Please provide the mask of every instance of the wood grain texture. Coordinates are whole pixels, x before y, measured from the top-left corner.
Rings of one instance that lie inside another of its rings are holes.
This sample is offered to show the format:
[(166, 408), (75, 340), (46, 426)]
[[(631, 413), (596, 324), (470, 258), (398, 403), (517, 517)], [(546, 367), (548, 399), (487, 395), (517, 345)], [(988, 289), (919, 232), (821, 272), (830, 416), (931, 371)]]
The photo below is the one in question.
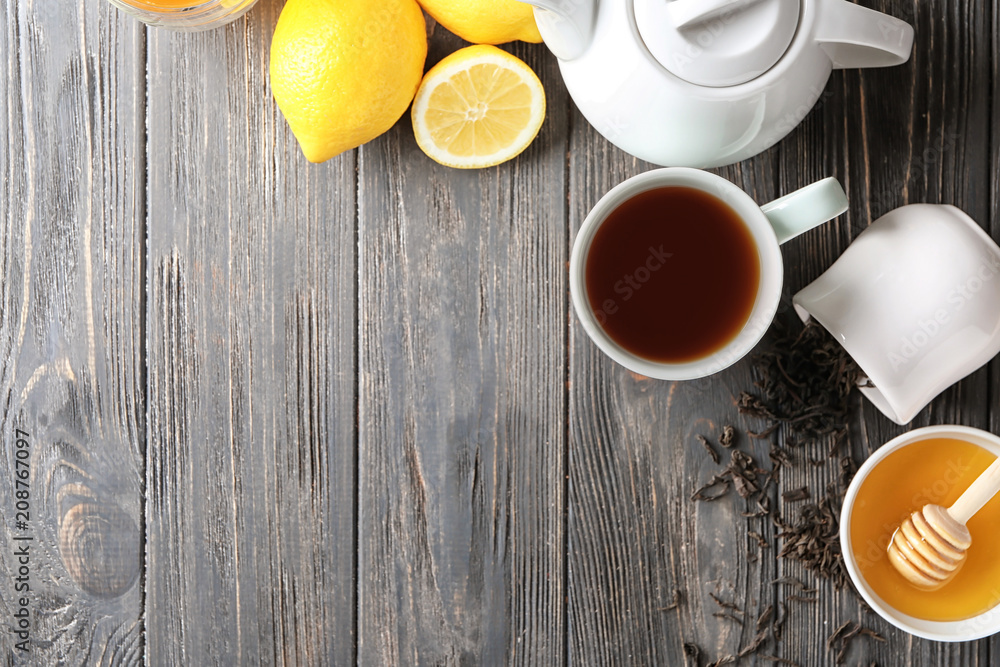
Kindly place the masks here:
[[(985, 226), (989, 222), (990, 158), (986, 137), (990, 130), (990, 98), (982, 93), (989, 86), (993, 35), (987, 9), (971, 3), (939, 1), (914, 3), (898, 0), (864, 3), (912, 23), (917, 37), (910, 63), (893, 69), (835, 72), (818, 105), (781, 147), (781, 190), (787, 192), (826, 175), (838, 176), (848, 193), (852, 209), (835, 223), (792, 241), (785, 248), (787, 288), (792, 294), (820, 274), (868, 224), (894, 208), (911, 203), (954, 204)], [(859, 620), (887, 638), (886, 643), (859, 642), (848, 655), (848, 661), (876, 660), (879, 664), (899, 664), (902, 652), (908, 665), (993, 664), (987, 641), (949, 646), (911, 637), (878, 618), (848, 589), (836, 594), (829, 582), (820, 582), (820, 603), (802, 609), (786, 631), (788, 645), (807, 647), (798, 655), (802, 664), (818, 664), (833, 658), (821, 640), (846, 619)], [(851, 456), (860, 463), (886, 441), (911, 429), (932, 424), (961, 424), (983, 428), (988, 424), (987, 371), (983, 369), (946, 391), (904, 428), (891, 422), (869, 403), (859, 399), (858, 421), (852, 425)], [(836, 466), (792, 468), (783, 480), (783, 487), (823, 489), (836, 479)], [(806, 572), (795, 563), (780, 562), (779, 573), (806, 579)]]
[[(743, 435), (760, 425), (738, 414), (733, 400), (756, 379), (747, 360), (709, 379), (680, 383), (650, 381), (617, 367), (588, 340), (568, 301), (567, 263), (572, 242), (591, 205), (621, 180), (651, 168), (609, 145), (571, 105), (552, 56), (540, 44), (507, 46), (536, 70), (548, 91), (549, 115), (539, 139), (520, 158), (496, 168), (470, 173), (436, 166), (418, 150), (406, 117), (385, 136), (320, 166), (307, 164), (267, 90), (268, 45), (281, 2), (262, 2), (231, 27), (195, 36), (143, 28), (102, 1), (0, 0), (0, 124), (0, 597), (0, 656), (4, 664), (682, 665), (685, 642), (702, 647), (700, 667), (751, 643), (757, 613), (787, 596), (775, 579), (790, 575), (818, 588), (817, 602), (792, 602), (782, 641), (762, 651), (809, 666), (835, 664), (825, 640), (842, 621), (857, 620), (888, 638), (854, 643), (845, 664), (992, 665), (1000, 659), (1000, 639), (952, 645), (913, 639), (868, 612), (855, 596), (775, 555), (781, 543), (768, 519), (742, 517), (743, 500), (691, 503), (691, 492), (720, 471), (696, 440), (733, 423), (741, 433), (737, 446), (767, 467), (767, 443)], [(914, 24), (918, 41), (909, 65), (881, 70), (836, 72), (800, 126), (776, 148), (720, 172), (762, 203), (830, 174), (842, 180), (852, 203), (849, 214), (784, 246), (786, 284), (778, 317), (790, 318), (791, 295), (820, 274), (874, 218), (907, 202), (949, 203), (962, 208), (1000, 239), (1000, 113), (999, 4), (954, 0), (861, 0)], [(1000, 432), (1000, 365), (995, 361), (949, 390), (902, 428), (858, 398), (849, 452), (859, 462), (897, 434), (927, 424), (960, 423)], [(33, 654), (19, 657), (8, 632), (14, 596), (16, 432), (31, 433)], [(809, 485), (816, 497), (836, 478), (836, 466), (809, 464), (826, 449), (805, 450), (767, 495), (787, 520), (801, 504), (782, 501), (780, 492)], [(465, 44), (431, 22), (430, 64)], [(741, 606), (748, 621), (720, 618), (714, 597)]]
[[(984, 138), (988, 137), (990, 142), (989, 184), (988, 188), (989, 204), (988, 218), (984, 222), (993, 239), (1000, 241), (1000, 178), (1000, 137), (1000, 104), (996, 104), (1000, 96), (1000, 59), (996, 55), (996, 49), (1000, 39), (1000, 2), (995, 1), (990, 4), (989, 30), (993, 40), (990, 61), (990, 104), (989, 108), (990, 116), (988, 131)], [(994, 433), (1000, 433), (1000, 407), (996, 404), (1000, 393), (1000, 364), (995, 358), (988, 366), (989, 383), (986, 388), (987, 408), (989, 419), (987, 429)], [(1000, 635), (996, 635), (987, 641), (989, 645), (988, 654), (995, 661), (1000, 659)]]
[[(541, 45), (516, 45), (512, 50), (534, 68), (547, 87), (550, 119), (534, 144), (518, 159), (494, 169), (461, 172), (434, 164), (417, 149), (407, 117), (390, 134), (361, 148), (359, 202), (360, 346), (359, 665), (559, 664), (563, 656), (563, 512), (566, 278), (565, 192), (566, 98), (553, 60)], [(428, 66), (464, 44), (438, 27), (432, 37)]]
[[(852, 646), (849, 664), (872, 658), (883, 664), (990, 664), (988, 641), (951, 647), (913, 639), (865, 611), (856, 597), (765, 551), (756, 562), (750, 529), (779, 546), (769, 522), (739, 518), (740, 503), (691, 504), (687, 496), (716, 469), (693, 437), (699, 433), (717, 437), (723, 423), (754, 427), (737, 415), (732, 403), (736, 391), (752, 386), (747, 362), (708, 380), (671, 384), (649, 381), (626, 372), (599, 354), (574, 321), (572, 331), (570, 426), (570, 661), (581, 664), (679, 664), (684, 641), (702, 646), (704, 662), (734, 653), (754, 639), (752, 628), (712, 616), (720, 608), (707, 594), (738, 603), (751, 621), (764, 607), (784, 597), (770, 581), (788, 575), (819, 586), (819, 603), (799, 603), (785, 628), (784, 641), (769, 652), (805, 665), (833, 664), (825, 639), (842, 620), (858, 619), (890, 638), (888, 643)], [(900, 68), (835, 74), (802, 125), (777, 147), (741, 165), (720, 171), (763, 202), (826, 176), (838, 176), (850, 195), (850, 213), (785, 245), (786, 286), (779, 317), (786, 317), (792, 294), (820, 274), (872, 219), (902, 204), (919, 201), (954, 203), (982, 222), (988, 221), (989, 154), (982, 137), (989, 136), (989, 96), (975, 93), (989, 86), (992, 34), (986, 12), (967, 4), (883, 2), (868, 5), (914, 22), (919, 37), (912, 63)], [(622, 179), (649, 168), (611, 149), (582, 123), (574, 123), (570, 183), (571, 225), (574, 232), (597, 197)], [(939, 398), (912, 424), (960, 423), (983, 427), (987, 417), (986, 371), (980, 371)], [(882, 443), (908, 429), (894, 425), (866, 403), (852, 429), (853, 454), (860, 462)], [(786, 470), (774, 495), (805, 485), (819, 491), (836, 478), (837, 467), (803, 465)], [(756, 460), (768, 460), (760, 444), (744, 443)], [(686, 593), (679, 610), (670, 609), (674, 588)], [(795, 518), (795, 504), (779, 503), (786, 520)]]
[[(705, 662), (736, 652), (757, 634), (712, 614), (720, 609), (711, 598), (712, 593), (727, 601), (770, 601), (770, 583), (775, 577), (773, 560), (766, 555), (751, 561), (747, 554), (751, 546), (750, 530), (769, 535), (772, 528), (762, 520), (752, 523), (738, 516), (743, 507), (733, 503), (691, 504), (691, 493), (722, 469), (714, 465), (695, 437), (700, 434), (716, 439), (725, 424), (742, 425), (734, 404), (736, 390), (752, 382), (745, 362), (708, 379), (679, 383), (660, 382), (630, 373), (603, 355), (589, 339), (574, 314), (571, 321), (569, 429), (569, 663), (574, 664), (683, 664), (683, 643), (697, 643), (705, 652)], [(610, 146), (577, 114), (572, 121), (570, 177), (570, 224), (574, 238), (587, 213), (601, 195), (623, 179), (651, 168)], [(741, 165), (715, 171), (741, 185), (761, 202), (773, 199), (776, 169), (773, 152)], [(672, 609), (675, 590), (683, 597), (678, 608)], [(743, 436), (743, 449), (755, 446)]]
[(149, 40), (149, 302), (149, 428), (147, 516), (147, 657), (150, 664), (350, 664), (354, 662), (355, 398), (355, 155), (351, 152), (318, 167), (307, 163), (270, 96), (267, 80), (268, 44), (281, 6), (263, 2), (246, 17), (223, 29), (192, 35), (152, 30)]
[[(4, 68), (0, 113), (0, 166), (0, 352), (0, 577), (0, 653), (5, 664), (138, 664), (142, 657), (142, 478), (145, 434), (143, 372), (142, 288), (144, 44), (141, 30), (104, 3), (4, 2), (0, 2), (0, 61)], [(23, 596), (30, 614), (28, 652), (18, 650), (11, 626)], [(29, 433), (30, 490), (17, 486), (19, 430)], [(16, 524), (18, 502), (29, 503), (27, 527)], [(26, 545), (27, 561), (13, 555)]]

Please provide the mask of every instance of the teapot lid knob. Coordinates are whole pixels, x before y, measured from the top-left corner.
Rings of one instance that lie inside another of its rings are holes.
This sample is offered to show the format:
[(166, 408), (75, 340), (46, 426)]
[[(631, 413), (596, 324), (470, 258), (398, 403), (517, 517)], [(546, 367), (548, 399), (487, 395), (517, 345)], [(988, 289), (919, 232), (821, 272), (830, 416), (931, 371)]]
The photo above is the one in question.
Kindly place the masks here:
[(660, 64), (676, 76), (693, 84), (712, 87), (734, 86), (752, 80), (770, 69), (782, 56), (790, 45), (798, 26), (800, 10), (800, 0), (633, 0), (636, 21), (640, 35), (647, 49)]

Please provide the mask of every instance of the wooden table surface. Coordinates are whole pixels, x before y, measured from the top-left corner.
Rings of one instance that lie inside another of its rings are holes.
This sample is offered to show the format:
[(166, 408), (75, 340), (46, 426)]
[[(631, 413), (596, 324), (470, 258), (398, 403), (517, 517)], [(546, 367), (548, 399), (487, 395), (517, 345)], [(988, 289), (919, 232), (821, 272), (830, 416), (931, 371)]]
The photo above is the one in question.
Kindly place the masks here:
[[(554, 58), (541, 44), (508, 46), (538, 72), (548, 92), (548, 118), (538, 140), (519, 158), (498, 168), (463, 173), (434, 164), (417, 149), (407, 115), (385, 136), (319, 166), (307, 164), (268, 91), (268, 44), (283, 2), (264, 0), (233, 26), (193, 36), (146, 28), (99, 0), (0, 0), (0, 367), (0, 644), (5, 664), (598, 665), (691, 665), (684, 643), (702, 647), (701, 665), (738, 651), (754, 638), (753, 618), (786, 594), (775, 580), (790, 575), (818, 588), (817, 601), (791, 603), (782, 638), (760, 652), (810, 666), (835, 663), (826, 638), (845, 621), (859, 621), (886, 638), (851, 643), (848, 665), (996, 665), (1000, 659), (1000, 638), (950, 646), (912, 638), (866, 611), (856, 596), (775, 555), (781, 543), (768, 519), (744, 519), (739, 502), (692, 503), (690, 493), (717, 470), (694, 437), (732, 423), (742, 432), (760, 425), (737, 413), (733, 398), (755, 379), (747, 361), (709, 379), (680, 383), (654, 382), (627, 372), (596, 351), (571, 310), (566, 269), (571, 243), (588, 209), (614, 184), (652, 167), (613, 148), (588, 125), (567, 96)], [(944, 0), (862, 0), (914, 24), (917, 42), (910, 63), (893, 69), (835, 72), (813, 110), (798, 109), (801, 125), (776, 148), (719, 172), (764, 202), (829, 174), (840, 178), (852, 203), (848, 214), (785, 245), (785, 299), (820, 274), (873, 218), (912, 201), (955, 204), (998, 237), (999, 144), (1000, 3)], [(906, 427), (897, 427), (857, 396), (850, 448), (859, 462), (894, 435), (928, 424), (957, 423), (1000, 431), (1000, 364), (994, 362), (947, 391)], [(805, 464), (785, 469), (772, 500), (788, 518), (802, 505), (782, 502), (781, 491), (833, 481), (837, 470)], [(430, 65), (463, 43), (431, 23)], [(18, 524), (16, 475), (30, 467), (29, 521)], [(17, 549), (29, 544), (27, 607), (21, 605)], [(712, 594), (745, 610), (744, 625), (719, 616)], [(17, 648), (20, 609), (30, 614), (28, 652)], [(743, 439), (739, 446), (765, 462), (768, 443)], [(756, 531), (771, 545), (752, 559)], [(775, 665), (758, 656), (740, 664)]]

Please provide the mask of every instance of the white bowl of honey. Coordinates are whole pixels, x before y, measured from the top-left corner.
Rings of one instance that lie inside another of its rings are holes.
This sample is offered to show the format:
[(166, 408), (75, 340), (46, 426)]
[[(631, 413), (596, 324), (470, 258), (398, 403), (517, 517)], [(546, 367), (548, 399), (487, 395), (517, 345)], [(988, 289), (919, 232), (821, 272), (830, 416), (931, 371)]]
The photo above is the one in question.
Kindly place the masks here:
[(960, 426), (936, 426), (917, 429), (893, 439), (874, 453), (858, 471), (846, 494), (841, 516), (840, 537), (845, 564), (856, 589), (875, 611), (892, 624), (916, 636), (939, 641), (969, 641), (1000, 633), (1000, 495), (993, 498), (967, 524), (973, 540), (966, 559), (953, 579), (936, 590), (924, 590), (910, 583), (892, 565), (886, 552), (895, 529), (914, 511), (930, 503), (947, 506), (954, 502), (1000, 454), (1000, 437), (978, 429)]

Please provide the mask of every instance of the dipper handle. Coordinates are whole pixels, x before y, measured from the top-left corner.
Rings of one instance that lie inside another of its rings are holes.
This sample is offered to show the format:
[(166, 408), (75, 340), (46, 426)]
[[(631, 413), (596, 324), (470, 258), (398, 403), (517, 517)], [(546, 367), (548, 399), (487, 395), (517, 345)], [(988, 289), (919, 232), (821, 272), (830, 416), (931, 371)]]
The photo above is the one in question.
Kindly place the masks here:
[(1000, 457), (985, 471), (972, 484), (947, 511), (957, 522), (964, 525), (974, 515), (994, 496), (1000, 491)]

